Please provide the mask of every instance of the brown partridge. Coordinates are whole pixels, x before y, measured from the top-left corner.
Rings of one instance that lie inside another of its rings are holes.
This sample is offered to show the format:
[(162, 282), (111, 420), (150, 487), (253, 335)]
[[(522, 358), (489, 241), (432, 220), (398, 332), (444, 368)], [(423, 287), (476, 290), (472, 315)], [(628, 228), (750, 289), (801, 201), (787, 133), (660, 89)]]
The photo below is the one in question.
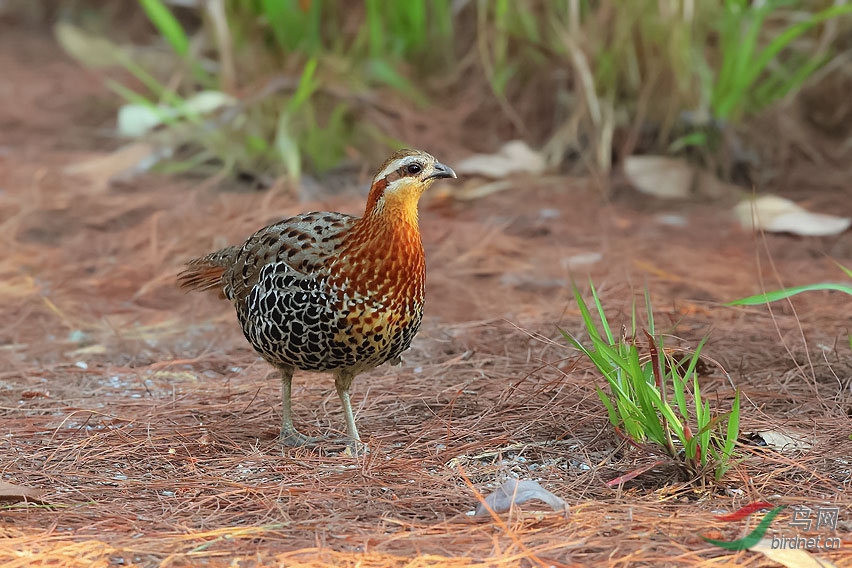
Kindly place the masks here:
[(350, 387), (356, 375), (389, 361), (394, 363), (409, 346), (420, 325), (424, 300), (425, 259), (418, 224), (418, 203), (422, 194), (436, 179), (457, 177), (453, 170), (423, 151), (401, 150), (389, 157), (373, 179), (363, 218), (332, 212), (315, 212), (298, 215), (260, 229), (241, 246), (230, 247), (190, 261), (178, 279), (183, 288), (201, 290), (218, 289), (233, 303), (245, 337), (262, 357), (281, 372), (283, 401), (281, 439), (287, 445), (299, 446), (311, 444), (319, 439), (306, 437), (294, 428), (291, 410), (291, 386), (294, 370), (332, 371), (345, 416), (347, 433), (352, 443), (361, 442), (350, 403)]

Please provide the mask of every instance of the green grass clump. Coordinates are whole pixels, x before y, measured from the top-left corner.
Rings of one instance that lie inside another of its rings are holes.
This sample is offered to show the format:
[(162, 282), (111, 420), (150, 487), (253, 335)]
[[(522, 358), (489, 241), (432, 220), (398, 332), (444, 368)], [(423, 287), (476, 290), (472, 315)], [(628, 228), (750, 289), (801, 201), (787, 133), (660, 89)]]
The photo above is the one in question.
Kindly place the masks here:
[[(686, 134), (674, 142), (670, 148), (678, 149), (688, 146), (696, 146), (712, 151), (718, 150), (725, 130), (740, 123), (747, 117), (758, 114), (779, 100), (799, 92), (815, 72), (832, 59), (830, 41), (815, 39), (802, 41), (805, 36), (830, 20), (836, 20), (852, 14), (852, 5), (842, 4), (816, 10), (814, 2), (802, 7), (786, 0), (768, 0), (764, 2), (752, 2), (748, 0), (725, 0), (709, 21), (714, 23), (705, 32), (705, 44), (713, 42), (714, 49), (704, 49), (704, 54), (695, 56), (695, 78), (700, 85), (700, 104), (691, 112)], [(703, 49), (700, 44), (692, 49)]]
[(736, 393), (730, 411), (720, 413), (702, 396), (696, 370), (704, 340), (699, 343), (685, 366), (664, 349), (663, 336), (656, 333), (649, 296), (646, 291), (647, 329), (642, 330), (648, 345), (640, 351), (637, 335), (640, 331), (634, 306), (631, 331), (615, 338), (593, 285), (591, 291), (599, 325), (575, 285), (573, 292), (591, 343), (586, 345), (572, 335), (563, 331), (566, 340), (585, 355), (605, 378), (608, 389), (595, 388), (607, 411), (611, 424), (636, 444), (643, 446), (649, 443), (657, 450), (661, 450), (691, 476), (704, 482), (707, 473), (712, 471), (717, 481), (730, 466), (739, 431), (740, 395)]
[[(752, 2), (748, 0), (726, 0), (718, 24), (719, 52), (722, 60), (710, 87), (710, 105), (714, 118), (721, 121), (736, 120), (748, 112), (759, 112), (777, 100), (786, 96), (792, 91), (801, 89), (805, 82), (828, 58), (827, 54), (818, 52), (812, 55), (793, 49), (795, 41), (819, 24), (852, 13), (852, 5), (843, 4), (812, 12), (799, 12), (797, 18), (790, 18), (793, 23), (783, 24), (781, 29), (772, 29), (768, 19), (791, 6), (790, 2), (778, 0), (763, 2)], [(771, 31), (771, 36), (761, 43), (761, 37)]]
[[(613, 160), (613, 151), (628, 154), (637, 147), (638, 132), (649, 126), (659, 130), (657, 138), (666, 140), (681, 111), (697, 105), (700, 93), (693, 60), (704, 44), (707, 24), (712, 16), (711, 3), (698, 3), (697, 11), (651, 0), (589, 2), (578, 0), (564, 2), (502, 1), (480, 3), (478, 33), (480, 56), (492, 89), (520, 130), (524, 132), (523, 117), (514, 109), (526, 103), (523, 84), (538, 81), (556, 90), (553, 127), (546, 135), (548, 152), (557, 159), (566, 154), (580, 152), (599, 170), (608, 172)], [(547, 82), (546, 78), (564, 76), (564, 82)], [(618, 131), (628, 133), (617, 140)], [(528, 130), (535, 131), (535, 125), (527, 125)]]
[[(663, 3), (653, 0), (587, 2), (583, 0), (551, 2), (497, 0), (477, 3), (477, 46), (481, 66), (506, 117), (520, 133), (532, 136), (544, 134), (547, 151), (552, 162), (577, 152), (598, 171), (608, 172), (616, 155), (626, 156), (636, 152), (678, 152), (696, 146), (706, 155), (724, 150), (725, 132), (784, 97), (797, 93), (816, 70), (834, 57), (832, 36), (825, 24), (852, 14), (852, 5), (846, 4), (819, 9), (816, 2), (799, 5), (781, 0)], [(519, 109), (541, 107), (527, 98), (549, 94), (528, 85), (545, 86), (556, 91), (549, 130), (542, 133)], [(564, 82), (551, 80), (562, 75)]]

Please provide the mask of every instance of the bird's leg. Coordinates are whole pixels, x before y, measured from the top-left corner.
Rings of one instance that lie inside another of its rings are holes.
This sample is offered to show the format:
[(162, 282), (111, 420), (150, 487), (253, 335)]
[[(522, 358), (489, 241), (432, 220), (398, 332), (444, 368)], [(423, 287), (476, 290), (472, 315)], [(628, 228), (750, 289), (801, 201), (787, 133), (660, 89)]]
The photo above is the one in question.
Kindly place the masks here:
[(356, 374), (346, 370), (339, 370), (335, 372), (335, 386), (343, 407), (346, 423), (346, 427), (350, 445), (352, 446), (356, 453), (362, 453), (366, 451), (366, 447), (361, 441), (356, 425), (352, 409), (349, 390)]
[(279, 368), (281, 374), (282, 384), (282, 423), (280, 435), (281, 442), (285, 445), (294, 447), (305, 446), (309, 446), (320, 440), (320, 438), (312, 438), (304, 435), (296, 430), (293, 423), (291, 404), (291, 389), (294, 370), (293, 366), (283, 366)]

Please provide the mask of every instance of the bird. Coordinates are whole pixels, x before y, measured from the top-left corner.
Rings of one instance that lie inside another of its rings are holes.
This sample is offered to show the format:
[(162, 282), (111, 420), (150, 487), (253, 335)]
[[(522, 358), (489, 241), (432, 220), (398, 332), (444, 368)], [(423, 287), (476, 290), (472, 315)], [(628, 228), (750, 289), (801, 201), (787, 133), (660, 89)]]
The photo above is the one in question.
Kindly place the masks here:
[(295, 370), (332, 373), (345, 418), (347, 443), (363, 448), (351, 406), (350, 389), (355, 377), (386, 362), (400, 364), (400, 355), (408, 349), (421, 324), (424, 304), (425, 258), (418, 222), (418, 206), (421, 196), (437, 180), (457, 177), (454, 171), (423, 150), (399, 149), (386, 160), (373, 178), (362, 217), (333, 212), (307, 212), (258, 229), (242, 246), (231, 246), (189, 261), (177, 279), (184, 290), (216, 290), (233, 304), (244, 336), (261, 357), (278, 370), (281, 380), (282, 409), (280, 439), (285, 446), (314, 446), (323, 439), (305, 436), (294, 427), (291, 403), (292, 381)]

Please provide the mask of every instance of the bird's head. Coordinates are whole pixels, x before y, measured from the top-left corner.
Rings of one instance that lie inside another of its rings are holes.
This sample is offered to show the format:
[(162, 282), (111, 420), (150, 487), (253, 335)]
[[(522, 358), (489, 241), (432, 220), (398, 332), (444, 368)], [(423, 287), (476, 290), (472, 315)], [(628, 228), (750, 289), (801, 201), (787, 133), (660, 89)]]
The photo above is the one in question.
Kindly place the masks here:
[(404, 149), (396, 152), (387, 159), (373, 179), (364, 217), (377, 216), (387, 219), (396, 219), (417, 225), (417, 206), (422, 193), (429, 188), (435, 180), (445, 178), (457, 178), (455, 172), (449, 167), (439, 162), (430, 154), (417, 150)]

